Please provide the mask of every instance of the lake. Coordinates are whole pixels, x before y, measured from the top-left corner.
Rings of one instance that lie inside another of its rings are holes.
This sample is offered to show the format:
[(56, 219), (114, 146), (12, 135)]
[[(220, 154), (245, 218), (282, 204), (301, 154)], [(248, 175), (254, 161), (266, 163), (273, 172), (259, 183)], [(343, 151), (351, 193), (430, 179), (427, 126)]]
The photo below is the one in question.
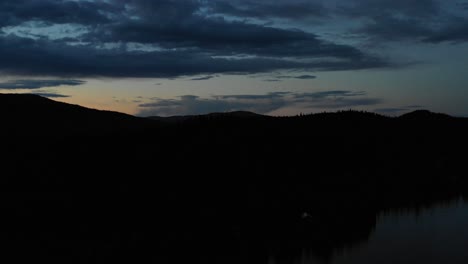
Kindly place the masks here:
[[(403, 210), (396, 212), (388, 212), (377, 217), (377, 224), (368, 241), (358, 244), (346, 249), (336, 250), (329, 261), (321, 261), (314, 257), (310, 250), (304, 249), (301, 255), (297, 257), (294, 263), (301, 264), (320, 264), (324, 263), (337, 264), (358, 264), (377, 263), (381, 264), (392, 263), (422, 263), (427, 264), (438, 263), (463, 264), (468, 263), (468, 202), (461, 199), (450, 203), (439, 204), (429, 209), (423, 209), (419, 211), (411, 210)], [(283, 262), (272, 258), (268, 261), (272, 264)]]

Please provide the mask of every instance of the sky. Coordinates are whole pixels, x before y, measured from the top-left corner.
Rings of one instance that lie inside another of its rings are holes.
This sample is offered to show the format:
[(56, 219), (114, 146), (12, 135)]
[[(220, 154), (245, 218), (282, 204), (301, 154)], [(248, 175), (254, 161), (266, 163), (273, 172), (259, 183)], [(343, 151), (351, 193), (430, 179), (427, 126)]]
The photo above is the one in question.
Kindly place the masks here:
[(458, 116), (468, 116), (468, 0), (172, 0), (0, 0), (0, 93), (33, 93), (59, 101), (100, 109), (117, 111), (139, 116), (163, 116), (186, 115), (243, 110), (277, 116), (353, 109), (370, 111), (392, 116), (419, 109), (426, 109)]

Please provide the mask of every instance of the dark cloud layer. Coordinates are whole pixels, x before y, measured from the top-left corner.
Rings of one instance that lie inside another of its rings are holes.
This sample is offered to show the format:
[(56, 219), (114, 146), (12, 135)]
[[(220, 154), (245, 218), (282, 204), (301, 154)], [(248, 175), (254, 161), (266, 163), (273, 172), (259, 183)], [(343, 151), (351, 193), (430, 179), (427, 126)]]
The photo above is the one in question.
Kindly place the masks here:
[(324, 17), (327, 13), (326, 9), (322, 3), (318, 1), (308, 0), (309, 1), (301, 0), (302, 1), (292, 0), (287, 1), (245, 0), (221, 1), (214, 0), (210, 2), (208, 6), (216, 13), (218, 13), (235, 16), (245, 17), (264, 18), (268, 19), (273, 17), (275, 18), (292, 19), (316, 17)]
[(407, 40), (438, 43), (439, 42), (445, 42), (468, 41), (468, 33), (466, 25), (468, 13), (463, 17), (454, 13), (458, 7), (455, 2), (450, 9), (444, 7), (445, 1), (437, 0), (357, 0), (346, 2), (340, 6), (337, 13), (342, 16), (354, 19), (364, 19), (365, 22), (355, 31), (365, 37), (379, 41), (398, 41)]
[[(0, 3), (0, 26), (20, 26), (27, 22), (51, 24), (74, 24), (86, 27), (86, 33), (76, 36), (63, 37), (59, 39), (46, 37), (26, 38), (13, 33), (0, 35), (0, 72), (17, 75), (56, 76), (166, 77), (221, 73), (241, 73), (245, 74), (285, 69), (296, 69), (309, 71), (332, 70), (350, 70), (386, 67), (392, 65), (388, 61), (362, 51), (356, 47), (324, 41), (315, 34), (299, 30), (274, 27), (247, 21), (229, 20), (220, 16), (222, 7), (230, 2), (181, 1), (164, 0), (158, 1), (135, 0), (127, 1), (116, 0), (106, 1), (57, 1), (53, 0), (37, 1), (22, 1)], [(254, 5), (255, 8), (247, 8), (258, 15), (269, 16), (281, 16), (280, 10), (290, 10), (284, 15), (292, 16), (298, 12), (317, 12), (318, 7), (305, 7), (303, 3), (287, 3), (275, 4), (251, 1), (243, 5)], [(139, 45), (139, 49), (131, 49), (131, 45)]]
[(70, 97), (69, 95), (65, 95), (57, 93), (47, 92), (35, 92), (37, 93), (33, 93), (31, 94), (37, 95), (48, 98), (66, 98)]
[[(375, 41), (396, 41), (409, 40), (429, 42), (459, 42), (468, 40), (468, 32), (466, 28), (468, 13), (463, 16), (456, 14), (457, 9), (468, 9), (468, 4), (464, 2), (453, 2), (437, 0), (337, 0), (327, 6), (327, 1), (303, 1), (299, 0), (287, 1), (277, 1), (247, 0), (228, 1), (218, 0), (213, 2), (210, 6), (215, 12), (245, 18), (251, 18), (269, 20), (276, 18), (287, 18), (295, 21), (312, 18), (318, 18), (325, 24), (333, 19), (347, 21), (360, 21), (360, 25), (351, 33), (359, 33), (362, 37)], [(449, 8), (444, 7), (448, 2)]]
[(262, 81), (269, 82), (280, 82), (286, 79), (290, 79), (307, 80), (312, 80), (317, 78), (316, 76), (310, 75), (300, 75), (296, 76), (292, 75), (282, 75), (278, 76), (274, 76), (274, 78), (266, 79), (265, 79)]
[(367, 16), (370, 17), (377, 17), (383, 14), (391, 14), (403, 16), (430, 17), (439, 13), (440, 9), (439, 2), (436, 0), (355, 0), (353, 1), (339, 1), (338, 8), (341, 13), (348, 16), (359, 17)]
[(364, 69), (369, 68), (389, 66), (385, 61), (361, 55), (356, 58), (343, 61), (328, 61), (324, 60), (307, 62), (284, 59), (280, 57), (256, 57), (239, 59), (209, 56), (205, 54), (188, 50), (172, 51), (131, 52), (118, 49), (104, 50), (86, 46), (73, 46), (46, 40), (36, 40), (10, 36), (0, 38), (0, 71), (10, 74), (21, 75), (39, 75), (68, 77), (73, 76), (143, 77), (171, 77), (176, 76), (221, 73), (246, 73), (266, 72), (281, 69), (328, 70)]
[(205, 76), (201, 77), (198, 77), (190, 79), (190, 80), (195, 81), (209, 80), (215, 78), (215, 76)]
[(437, 43), (444, 42), (464, 42), (468, 41), (468, 18), (458, 18), (453, 20), (450, 24), (445, 26), (442, 30), (440, 30), (429, 36), (424, 39), (427, 42)]
[(0, 83), (0, 89), (14, 90), (19, 89), (38, 89), (47, 87), (68, 86), (76, 86), (81, 85), (85, 83), (85, 81), (77, 80), (36, 80), (33, 79), (29, 80), (17, 80), (6, 82)]
[(387, 115), (395, 116), (393, 115), (399, 115), (406, 112), (415, 111), (415, 110), (424, 108), (423, 106), (417, 105), (410, 105), (408, 106), (400, 107), (382, 108), (378, 108), (374, 110), (375, 112)]
[[(50, 0), (19, 0), (0, 2), (0, 27), (4, 33), (0, 33), (0, 73), (19, 75), (71, 77), (94, 76), (121, 77), (171, 77), (205, 75), (224, 73), (247, 74), (285, 70), (323, 71), (369, 69), (396, 66), (390, 59), (379, 56), (342, 41), (325, 40), (313, 27), (306, 31), (275, 24), (274, 20), (302, 21), (312, 18), (320, 20), (324, 25), (334, 19), (362, 21), (353, 31), (366, 38), (387, 41), (413, 40), (436, 43), (443, 42), (459, 42), (468, 40), (467, 18), (449, 13), (441, 7), (441, 0), (356, 0), (352, 1), (336, 0), (332, 6), (325, 1), (285, 0), (274, 1), (258, 0), (216, 0), (210, 1), (188, 0), (184, 1), (164, 0), (155, 1), (143, 0), (70, 1)], [(35, 26), (68, 25), (68, 31), (81, 29), (82, 33), (70, 34), (63, 30), (53, 36), (34, 33)], [(28, 34), (20, 34), (25, 23), (29, 25)]]
[(311, 79), (315, 79), (318, 77), (311, 75), (305, 75), (293, 76), (283, 75), (281, 76), (276, 76), (277, 79), (297, 79), (306, 80)]
[(203, 114), (215, 112), (225, 112), (243, 110), (257, 113), (266, 114), (285, 107), (317, 108), (334, 110), (339, 109), (346, 109), (358, 107), (376, 105), (382, 103), (382, 99), (368, 97), (365, 92), (342, 91), (320, 91), (322, 92), (303, 93), (281, 92), (276, 92), (265, 94), (222, 95), (203, 98), (192, 95), (188, 95), (182, 96), (177, 99), (154, 99), (152, 102), (140, 104), (141, 111), (138, 116), (168, 116), (194, 114)]
[(15, 25), (30, 21), (39, 21), (49, 23), (67, 23), (90, 24), (102, 23), (109, 22), (109, 19), (103, 14), (106, 12), (113, 9), (111, 5), (107, 4), (102, 1), (90, 2), (92, 1), (72, 1), (50, 0), (16, 0), (12, 1), (0, 1), (0, 26), (4, 26)]

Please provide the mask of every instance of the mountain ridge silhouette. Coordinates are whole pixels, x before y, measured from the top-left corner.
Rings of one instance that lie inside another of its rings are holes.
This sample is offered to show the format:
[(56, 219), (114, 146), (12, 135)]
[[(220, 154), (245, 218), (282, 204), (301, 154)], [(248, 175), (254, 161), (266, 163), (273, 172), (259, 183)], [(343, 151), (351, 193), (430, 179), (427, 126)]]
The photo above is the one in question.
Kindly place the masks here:
[(214, 259), (214, 263), (227, 262), (267, 263), (269, 254), (285, 255), (289, 263), (306, 248), (322, 259), (329, 260), (334, 250), (350, 246), (368, 239), (376, 223), (376, 216), (383, 212), (405, 208), (426, 208), (438, 202), (467, 197), (468, 177), (461, 173), (465, 167), (468, 129), (467, 119), (447, 117), (427, 118), (427, 112), (417, 112), (409, 118), (394, 118), (366, 112), (351, 111), (282, 117), (270, 117), (240, 112), (198, 116), (174, 123), (91, 109), (57, 102), (37, 96), (0, 94), (1, 149), (0, 208), (4, 214), (0, 242), (6, 255), (20, 263), (42, 260), (52, 263), (127, 263), (131, 262), (158, 263), (207, 263), (207, 259)]
[(80, 113), (82, 118), (89, 118), (94, 115), (97, 118), (106, 118), (109, 120), (118, 120), (122, 122), (150, 120), (170, 122), (183, 122), (188, 120), (218, 118), (273, 118), (280, 119), (304, 117), (319, 116), (336, 116), (341, 115), (349, 117), (363, 116), (372, 116), (378, 118), (417, 119), (461, 119), (464, 117), (455, 117), (445, 114), (432, 112), (428, 110), (417, 110), (394, 117), (390, 117), (372, 112), (349, 110), (334, 112), (326, 112), (285, 116), (270, 116), (247, 111), (217, 112), (213, 113), (196, 115), (158, 116), (139, 117), (119, 112), (106, 110), (99, 110), (85, 107), (78, 105), (60, 102), (34, 94), (0, 94), (0, 115), (4, 118), (8, 117), (7, 112), (10, 115), (20, 115), (19, 118), (36, 118), (41, 115), (45, 118), (57, 118), (57, 121), (62, 121), (73, 118), (78, 118)]
[(59, 102), (38, 95), (30, 94), (0, 94), (0, 117), (4, 125), (8, 125), (10, 130), (15, 133), (21, 133), (27, 130), (41, 128), (37, 131), (56, 130), (71, 133), (98, 133), (111, 132), (123, 130), (138, 130), (142, 127), (150, 123), (145, 119), (118, 112), (93, 109), (84, 107), (77, 105)]

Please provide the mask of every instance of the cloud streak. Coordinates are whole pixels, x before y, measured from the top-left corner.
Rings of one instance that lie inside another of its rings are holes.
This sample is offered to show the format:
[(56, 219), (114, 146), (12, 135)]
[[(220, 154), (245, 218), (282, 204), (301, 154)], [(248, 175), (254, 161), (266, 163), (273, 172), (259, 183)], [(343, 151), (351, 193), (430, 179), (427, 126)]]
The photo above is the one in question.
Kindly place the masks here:
[(327, 12), (326, 8), (321, 1), (312, 1), (314, 0), (304, 1), (291, 0), (287, 1), (269, 1), (241, 0), (227, 1), (213, 0), (208, 5), (210, 9), (214, 12), (233, 16), (244, 17), (270, 19), (270, 18), (293, 19), (301, 19), (317, 17), (320, 18), (326, 16)]
[(53, 80), (37, 80), (32, 79), (28, 80), (17, 80), (6, 82), (0, 83), (0, 89), (12, 90), (23, 89), (28, 89), (32, 90), (37, 89), (48, 87), (69, 86), (77, 86), (82, 85), (86, 83), (85, 81), (69, 79), (70, 80), (59, 80), (61, 79)]
[(105, 14), (108, 10), (112, 10), (114, 8), (109, 4), (107, 4), (102, 1), (90, 2), (92, 1), (68, 1), (46, 0), (35, 1), (27, 0), (17, 0), (13, 1), (0, 1), (0, 26), (16, 25), (28, 21), (40, 21), (48, 23), (57, 23), (61, 24), (66, 23), (93, 24), (109, 22), (108, 18)]
[(415, 111), (416, 110), (424, 108), (423, 106), (417, 105), (410, 105), (408, 106), (398, 107), (382, 108), (378, 108), (374, 110), (375, 112), (387, 115), (396, 116), (394, 115), (399, 115), (405, 112)]
[(362, 21), (354, 32), (359, 34), (363, 37), (375, 41), (392, 41), (396, 42), (403, 41), (428, 42), (436, 43), (445, 42), (461, 42), (468, 41), (467, 14), (462, 15), (458, 12), (460, 5), (455, 1), (451, 2), (439, 0), (357, 0), (353, 1), (342, 1), (337, 10), (336, 14), (349, 19), (359, 19)]
[(33, 92), (35, 93), (30, 93), (32, 94), (48, 98), (68, 98), (72, 96), (55, 93), (49, 92)]
[(215, 76), (205, 76), (201, 77), (198, 77), (190, 79), (190, 80), (195, 81), (209, 80), (215, 78)]
[(365, 106), (377, 105), (383, 102), (380, 98), (369, 98), (365, 92), (342, 91), (319, 91), (321, 92), (304, 93), (282, 92), (276, 92), (265, 94), (218, 95), (205, 98), (192, 95), (182, 96), (176, 99), (154, 99), (152, 102), (140, 104), (140, 109), (139, 116), (167, 116), (197, 114), (205, 114), (215, 112), (224, 112), (244, 110), (262, 114), (266, 114), (287, 107), (317, 108), (334, 110)]
[(7, 74), (18, 75), (76, 77), (104, 76), (109, 77), (171, 77), (223, 73), (236, 73), (247, 74), (272, 71), (282, 69), (329, 70), (363, 69), (389, 66), (388, 62), (375, 58), (369, 58), (358, 56), (358, 58), (339, 61), (320, 60), (316, 61), (300, 61), (275, 57), (262, 57), (230, 58), (208, 55), (203, 52), (181, 51), (163, 51), (133, 52), (117, 49), (102, 50), (87, 46), (73, 46), (46, 40), (34, 40), (10, 36), (0, 38), (0, 70)]
[(310, 75), (305, 75), (293, 76), (281, 75), (283, 76), (278, 76), (275, 78), (280, 79), (297, 79), (306, 80), (315, 79), (318, 77)]

